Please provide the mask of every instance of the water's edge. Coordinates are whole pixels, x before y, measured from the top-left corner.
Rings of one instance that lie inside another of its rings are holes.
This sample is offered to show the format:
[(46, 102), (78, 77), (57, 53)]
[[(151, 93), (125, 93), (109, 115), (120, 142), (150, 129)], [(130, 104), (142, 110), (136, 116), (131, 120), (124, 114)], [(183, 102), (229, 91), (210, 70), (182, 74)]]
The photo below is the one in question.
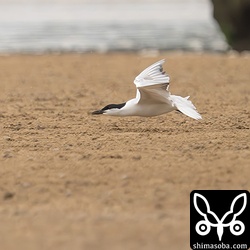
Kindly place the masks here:
[(211, 11), (207, 5), (206, 1), (195, 1), (186, 3), (170, 1), (166, 3), (145, 3), (135, 4), (131, 3), (115, 4), (108, 3), (96, 4), (60, 4), (60, 5), (45, 3), (36, 5), (24, 4), (10, 4), (0, 5), (0, 53), (30, 53), (69, 52), (98, 52), (121, 51), (161, 50), (214, 51), (227, 51), (227, 45), (224, 38), (209, 12)]

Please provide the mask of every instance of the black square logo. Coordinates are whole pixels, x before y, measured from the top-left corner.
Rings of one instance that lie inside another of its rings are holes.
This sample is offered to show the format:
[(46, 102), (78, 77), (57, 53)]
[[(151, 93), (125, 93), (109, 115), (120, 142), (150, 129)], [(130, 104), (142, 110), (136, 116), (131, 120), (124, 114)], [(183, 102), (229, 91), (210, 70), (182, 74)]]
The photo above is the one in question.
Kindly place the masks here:
[(250, 195), (248, 191), (244, 190), (193, 190), (190, 195), (190, 243), (191, 249), (248, 249), (250, 246)]

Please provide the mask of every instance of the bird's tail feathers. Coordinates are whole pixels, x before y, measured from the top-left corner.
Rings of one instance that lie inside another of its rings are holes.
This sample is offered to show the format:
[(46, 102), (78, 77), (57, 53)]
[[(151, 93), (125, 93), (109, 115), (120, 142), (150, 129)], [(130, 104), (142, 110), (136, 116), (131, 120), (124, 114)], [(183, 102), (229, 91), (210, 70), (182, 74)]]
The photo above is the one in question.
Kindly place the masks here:
[(188, 96), (184, 98), (180, 96), (170, 95), (170, 98), (174, 105), (177, 109), (178, 110), (182, 113), (192, 118), (197, 120), (202, 119), (201, 115), (197, 112), (196, 108), (190, 100), (188, 100), (189, 98), (189, 96)]

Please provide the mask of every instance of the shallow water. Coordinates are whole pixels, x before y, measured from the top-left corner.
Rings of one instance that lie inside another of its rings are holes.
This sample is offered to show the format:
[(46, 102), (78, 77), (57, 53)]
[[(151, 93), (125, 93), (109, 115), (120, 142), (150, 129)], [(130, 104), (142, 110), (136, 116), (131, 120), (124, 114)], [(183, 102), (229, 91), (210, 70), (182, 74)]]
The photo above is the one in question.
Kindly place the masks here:
[(90, 2), (78, 1), (48, 2), (23, 0), (19, 2), (0, 2), (0, 52), (8, 53), (23, 52), (39, 53), (51, 51), (58, 52), (64, 51), (65, 52), (74, 51), (78, 52), (95, 51), (102, 52), (118, 50), (127, 51), (150, 49), (163, 50), (169, 50), (176, 49), (201, 51), (205, 50), (214, 51), (224, 51), (227, 47), (225, 40), (213, 18), (211, 13), (212, 9), (208, 1), (204, 0), (189, 0), (185, 1), (179, 0), (174, 1), (168, 0), (163, 2), (159, 1), (129, 2), (120, 1), (119, 3), (110, 0)]

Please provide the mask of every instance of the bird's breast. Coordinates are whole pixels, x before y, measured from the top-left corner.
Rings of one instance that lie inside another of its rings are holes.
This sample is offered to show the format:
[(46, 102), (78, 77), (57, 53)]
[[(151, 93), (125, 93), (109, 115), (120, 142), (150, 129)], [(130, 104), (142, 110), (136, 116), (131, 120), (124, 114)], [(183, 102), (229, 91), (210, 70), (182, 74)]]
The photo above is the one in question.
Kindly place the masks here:
[(171, 105), (166, 103), (161, 103), (159, 104), (138, 104), (128, 107), (124, 109), (123, 114), (125, 116), (142, 116), (146, 117), (155, 116), (170, 112), (176, 109)]

